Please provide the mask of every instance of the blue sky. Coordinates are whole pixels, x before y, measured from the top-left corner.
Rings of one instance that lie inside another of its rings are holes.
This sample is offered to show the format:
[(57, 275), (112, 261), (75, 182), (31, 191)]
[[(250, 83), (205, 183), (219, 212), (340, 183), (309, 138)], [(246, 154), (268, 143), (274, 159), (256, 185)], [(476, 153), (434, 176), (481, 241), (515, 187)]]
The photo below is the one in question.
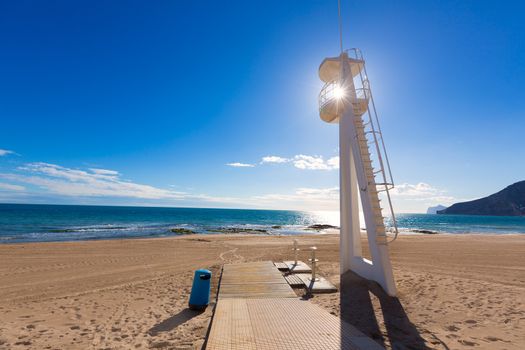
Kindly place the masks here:
[[(278, 208), (323, 210), (338, 208), (337, 126), (323, 123), (317, 115), (317, 94), (322, 86), (316, 70), (324, 57), (338, 55), (337, 1), (295, 1), (226, 2), (154, 1), (13, 1), (0, 3), (0, 202)], [(525, 5), (519, 1), (492, 2), (486, 1), (343, 1), (344, 45), (363, 49), (397, 187), (393, 197), (398, 211), (423, 212), (427, 206), (481, 197), (522, 179), (525, 169), (523, 140), (525, 132)]]

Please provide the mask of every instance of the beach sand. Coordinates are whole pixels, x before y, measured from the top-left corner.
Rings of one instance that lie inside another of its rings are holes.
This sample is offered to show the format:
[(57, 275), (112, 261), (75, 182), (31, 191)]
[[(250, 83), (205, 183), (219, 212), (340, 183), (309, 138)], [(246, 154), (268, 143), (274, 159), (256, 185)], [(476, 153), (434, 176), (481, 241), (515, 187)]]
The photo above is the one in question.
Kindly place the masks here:
[[(221, 263), (266, 260), (282, 261), (292, 258), (292, 239), (299, 238), (302, 260), (308, 259), (308, 246), (317, 245), (321, 273), (339, 287), (338, 235), (273, 236), (253, 235), (194, 235), (170, 238), (0, 245), (0, 349), (199, 349), (204, 342), (213, 305), (202, 313), (187, 310), (187, 306), (194, 270), (202, 267), (211, 269), (214, 274), (212, 287), (215, 293)], [(310, 300), (347, 320), (388, 348), (405, 349), (525, 349), (525, 236), (509, 235), (405, 235), (391, 245), (391, 254), (399, 291), (399, 300), (386, 297), (376, 285), (369, 283), (350, 273), (343, 275), (344, 301), (340, 308), (339, 293), (313, 296)]]

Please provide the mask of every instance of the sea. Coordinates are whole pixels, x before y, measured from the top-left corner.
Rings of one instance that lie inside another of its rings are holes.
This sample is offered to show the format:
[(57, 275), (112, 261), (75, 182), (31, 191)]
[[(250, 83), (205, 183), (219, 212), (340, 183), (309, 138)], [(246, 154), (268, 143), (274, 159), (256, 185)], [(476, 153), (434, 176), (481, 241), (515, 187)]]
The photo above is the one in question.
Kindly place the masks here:
[[(181, 231), (199, 234), (222, 233), (246, 231), (258, 234), (278, 235), (321, 234), (328, 231), (311, 229), (310, 226), (319, 224), (339, 226), (338, 212), (314, 212), (277, 210), (187, 208), (102, 206), (6, 204), (0, 204), (0, 243), (64, 241), (175, 236)], [(525, 234), (525, 217), (410, 214), (399, 214), (396, 219), (402, 234), (431, 233), (456, 234), (476, 233), (507, 234)], [(387, 218), (386, 225), (390, 224), (391, 220)]]

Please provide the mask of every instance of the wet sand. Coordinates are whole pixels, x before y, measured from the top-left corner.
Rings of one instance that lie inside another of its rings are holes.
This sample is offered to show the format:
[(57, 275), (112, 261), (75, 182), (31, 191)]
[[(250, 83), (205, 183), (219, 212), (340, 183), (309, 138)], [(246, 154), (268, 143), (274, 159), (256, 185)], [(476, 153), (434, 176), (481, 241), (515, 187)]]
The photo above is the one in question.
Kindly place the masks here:
[[(0, 349), (200, 349), (204, 341), (213, 305), (202, 313), (187, 310), (187, 306), (194, 270), (203, 267), (211, 269), (214, 274), (212, 286), (215, 293), (220, 267), (222, 263), (264, 260), (282, 261), (292, 258), (291, 245), (294, 237), (286, 236), (276, 237), (260, 235), (200, 235), (169, 238), (0, 245)], [(525, 236), (509, 235), (405, 235), (391, 245), (391, 254), (399, 291), (399, 299), (389, 298), (373, 283), (369, 283), (350, 273), (343, 275), (343, 301), (340, 306), (340, 293), (313, 296), (310, 300), (347, 320), (388, 348), (407, 349), (525, 349)], [(339, 286), (338, 235), (298, 236), (303, 260), (307, 260), (308, 246), (317, 245), (321, 274)]]

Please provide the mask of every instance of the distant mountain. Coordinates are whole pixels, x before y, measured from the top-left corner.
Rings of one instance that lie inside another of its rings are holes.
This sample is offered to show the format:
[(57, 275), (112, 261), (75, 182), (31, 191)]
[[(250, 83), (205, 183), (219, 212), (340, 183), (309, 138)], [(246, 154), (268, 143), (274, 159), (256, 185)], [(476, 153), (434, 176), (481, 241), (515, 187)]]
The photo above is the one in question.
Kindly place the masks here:
[(436, 212), (439, 214), (454, 214), (477, 215), (511, 216), (525, 216), (525, 181), (521, 181), (511, 185), (500, 191), (487, 197), (471, 201), (453, 204), (453, 205), (443, 210)]
[(427, 214), (437, 214), (438, 211), (441, 211), (447, 208), (446, 206), (440, 205), (436, 205), (438, 206), (429, 207), (427, 210)]

